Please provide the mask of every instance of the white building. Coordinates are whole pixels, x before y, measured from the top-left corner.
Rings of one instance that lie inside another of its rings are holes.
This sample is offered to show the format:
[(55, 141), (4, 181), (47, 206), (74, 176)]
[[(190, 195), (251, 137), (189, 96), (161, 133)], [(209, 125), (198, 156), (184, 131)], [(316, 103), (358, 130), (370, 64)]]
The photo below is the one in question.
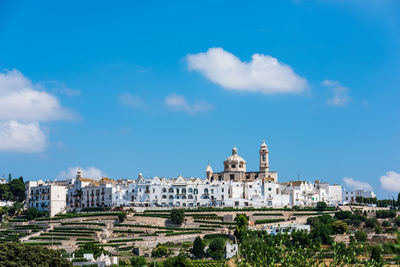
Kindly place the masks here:
[(350, 191), (344, 190), (343, 193), (343, 202), (344, 204), (349, 203), (357, 203), (356, 199), (357, 197), (370, 198), (376, 198), (376, 196), (374, 192), (365, 190), (356, 190)]
[[(63, 182), (67, 189), (66, 196), (66, 205), (68, 210), (87, 208), (123, 206), (154, 206), (177, 207), (222, 206), (244, 207), (248, 206), (259, 207), (309, 206), (314, 205), (319, 201), (323, 201), (333, 205), (342, 201), (342, 187), (338, 185), (331, 185), (327, 183), (300, 181), (291, 181), (284, 183), (278, 183), (278, 173), (269, 169), (269, 151), (264, 141), (259, 148), (259, 170), (248, 172), (246, 168), (246, 161), (239, 155), (236, 146), (232, 150), (232, 154), (223, 163), (223, 172), (214, 172), (209, 164), (206, 168), (206, 179), (177, 177), (172, 179), (168, 179), (160, 177), (146, 178), (141, 174), (134, 180), (115, 180), (104, 177), (96, 179), (82, 177), (82, 171), (79, 169), (75, 178)], [(27, 182), (26, 187), (28, 199), (32, 199), (32, 188), (43, 188), (49, 183), (37, 182)], [(47, 203), (34, 202), (35, 205), (46, 207)], [(41, 198), (35, 194), (33, 200), (37, 201), (36, 197)]]
[(66, 200), (67, 190), (65, 185), (61, 185), (52, 183), (39, 183), (35, 186), (32, 185), (28, 186), (29, 190), (29, 207), (34, 207), (41, 211), (48, 211), (50, 216), (53, 216), (59, 213), (65, 212), (66, 204)]

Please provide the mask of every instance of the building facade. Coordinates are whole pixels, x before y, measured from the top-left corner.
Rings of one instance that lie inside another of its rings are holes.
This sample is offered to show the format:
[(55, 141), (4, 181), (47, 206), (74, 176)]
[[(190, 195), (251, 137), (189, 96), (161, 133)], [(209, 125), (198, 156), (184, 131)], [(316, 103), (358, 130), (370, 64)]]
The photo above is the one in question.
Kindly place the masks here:
[[(140, 173), (137, 179), (127, 180), (115, 180), (104, 177), (100, 179), (86, 178), (82, 176), (82, 170), (78, 170), (76, 177), (66, 181), (54, 182), (26, 182), (26, 188), (29, 205), (42, 209), (48, 208), (53, 215), (64, 210), (70, 211), (76, 209), (100, 207), (129, 206), (189, 207), (210, 206), (223, 206), (244, 207), (248, 206), (259, 207), (310, 206), (322, 201), (332, 205), (342, 202), (344, 198), (341, 185), (322, 183), (317, 180), (314, 182), (300, 181), (278, 182), (278, 175), (276, 171), (270, 171), (269, 152), (267, 145), (264, 141), (259, 148), (259, 171), (247, 171), (246, 162), (238, 153), (238, 149), (234, 147), (231, 155), (223, 161), (223, 171), (214, 173), (209, 163), (206, 168), (206, 179), (202, 179), (193, 177), (187, 178), (180, 176), (171, 179), (156, 177), (146, 178)], [(60, 196), (65, 192), (64, 197)]]

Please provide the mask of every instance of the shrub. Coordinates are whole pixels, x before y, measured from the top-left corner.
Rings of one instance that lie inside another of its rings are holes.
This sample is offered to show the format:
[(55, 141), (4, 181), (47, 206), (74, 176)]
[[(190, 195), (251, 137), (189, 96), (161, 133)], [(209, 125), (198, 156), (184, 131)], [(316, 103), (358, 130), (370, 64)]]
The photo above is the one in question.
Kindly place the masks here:
[(386, 220), (382, 222), (382, 226), (385, 227), (390, 227), (391, 225), (392, 224), (388, 221)]
[(382, 262), (381, 251), (379, 247), (375, 246), (372, 248), (370, 260), (373, 261), (378, 262), (376, 263), (380, 263)]
[(174, 224), (178, 224), (179, 225), (183, 223), (184, 222), (185, 214), (184, 210), (182, 209), (172, 209), (170, 213), (170, 219)]
[(168, 256), (170, 254), (166, 246), (165, 246), (158, 244), (156, 248), (153, 249), (151, 254), (153, 258), (154, 257), (161, 257)]
[(368, 228), (375, 228), (376, 225), (378, 225), (378, 220), (375, 218), (369, 218), (365, 220), (365, 226)]
[(256, 219), (255, 224), (262, 224), (271, 223), (282, 222), (286, 220), (284, 219), (264, 219), (262, 220), (257, 220)]
[(333, 234), (343, 234), (347, 231), (348, 227), (348, 225), (344, 222), (339, 220), (332, 223)]
[(138, 257), (132, 257), (130, 261), (131, 262), (131, 266), (134, 267), (140, 267), (147, 266), (147, 262), (145, 258), (146, 257), (140, 256), (136, 256)]
[(363, 231), (357, 231), (355, 234), (355, 239), (359, 242), (366, 242), (367, 240), (367, 234)]
[(224, 240), (220, 239), (213, 239), (209, 246), (208, 250), (207, 251), (208, 255), (214, 260), (222, 260), (224, 257), (225, 248), (225, 244)]
[(325, 202), (321, 201), (317, 203), (316, 208), (318, 211), (325, 211), (327, 208), (327, 204)]
[(397, 216), (394, 221), (396, 222), (394, 223), (398, 226), (400, 226), (400, 216)]
[(118, 214), (118, 218), (121, 223), (125, 220), (127, 216), (126, 212), (123, 212)]

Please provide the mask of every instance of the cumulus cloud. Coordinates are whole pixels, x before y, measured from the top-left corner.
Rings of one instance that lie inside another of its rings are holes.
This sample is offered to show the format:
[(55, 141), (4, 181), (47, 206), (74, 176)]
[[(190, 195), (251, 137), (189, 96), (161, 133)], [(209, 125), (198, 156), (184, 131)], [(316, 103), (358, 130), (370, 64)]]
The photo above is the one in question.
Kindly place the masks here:
[(16, 70), (12, 70), (5, 73), (0, 73), (0, 120), (22, 120), (47, 121), (65, 119), (72, 119), (74, 116), (72, 112), (61, 106), (60, 102), (58, 98), (44, 91), (39, 91), (23, 74)]
[(400, 192), (400, 174), (393, 171), (390, 171), (386, 173), (386, 175), (380, 177), (380, 181), (381, 185), (382, 188), (388, 191), (396, 192)]
[(190, 54), (186, 57), (189, 70), (198, 71), (210, 80), (226, 89), (231, 90), (253, 92), (258, 92), (267, 94), (280, 93), (299, 93), (305, 90), (308, 86), (307, 80), (294, 73), (291, 67), (280, 62), (272, 56), (260, 54), (253, 54), (251, 62), (243, 62), (237, 57), (221, 48), (210, 48), (206, 53)]
[(349, 104), (352, 100), (352, 99), (349, 95), (349, 88), (343, 86), (338, 82), (337, 81), (325, 80), (324, 82), (323, 80), (323, 85), (330, 88), (332, 92), (332, 96), (331, 97), (327, 99), (326, 103), (329, 105), (336, 106), (345, 106)]
[(45, 149), (47, 144), (46, 138), (46, 134), (41, 130), (37, 122), (25, 123), (20, 123), (16, 121), (12, 120), (10, 121), (0, 122), (0, 151), (10, 151), (26, 153), (30, 153), (39, 152)]
[(342, 179), (346, 186), (352, 188), (350, 189), (359, 190), (365, 190), (372, 191), (373, 189), (371, 185), (369, 183), (356, 180), (352, 178), (349, 178), (345, 177)]
[(74, 166), (76, 167), (71, 167), (66, 171), (61, 171), (57, 176), (58, 179), (65, 179), (72, 178), (76, 177), (78, 169), (81, 169), (82, 173), (82, 176), (86, 178), (93, 178), (95, 179), (100, 178), (106, 176), (106, 174), (101, 170), (93, 166), (89, 166), (85, 168), (82, 168), (78, 166)]
[(127, 92), (117, 95), (118, 100), (121, 104), (132, 107), (136, 108), (142, 106), (142, 102), (141, 98), (137, 95), (133, 95), (128, 92)]
[(215, 107), (205, 101), (198, 101), (192, 104), (188, 103), (184, 96), (175, 94), (170, 94), (172, 95), (167, 96), (165, 100), (165, 105), (171, 109), (173, 110), (186, 112), (190, 114), (194, 114), (211, 110)]
[(58, 98), (42, 90), (41, 85), (35, 85), (21, 73), (16, 70), (0, 73), (0, 135), (1, 139), (0, 150), (5, 151), (12, 151), (30, 153), (42, 151), (46, 148), (47, 140), (47, 135), (40, 129), (39, 122), (45, 122), (57, 120), (71, 119), (75, 118), (75, 114), (62, 106)]

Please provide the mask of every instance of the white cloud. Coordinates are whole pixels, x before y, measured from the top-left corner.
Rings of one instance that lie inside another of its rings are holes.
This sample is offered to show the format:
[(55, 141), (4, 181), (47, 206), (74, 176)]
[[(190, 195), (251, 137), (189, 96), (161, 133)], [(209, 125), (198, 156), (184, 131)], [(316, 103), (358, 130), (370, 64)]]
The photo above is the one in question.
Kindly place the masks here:
[(334, 106), (345, 106), (349, 104), (352, 100), (352, 99), (349, 95), (349, 88), (343, 86), (337, 81), (325, 80), (322, 84), (328, 87), (332, 90), (332, 97), (326, 100), (327, 104)]
[(119, 94), (117, 97), (120, 103), (124, 104), (124, 105), (136, 108), (142, 106), (142, 102), (141, 98), (137, 95), (133, 95), (128, 92), (124, 92), (126, 93)]
[(307, 80), (295, 74), (291, 67), (280, 62), (275, 58), (268, 55), (258, 54), (253, 54), (251, 62), (243, 62), (237, 57), (221, 48), (210, 48), (206, 53), (190, 54), (186, 57), (189, 70), (198, 71), (213, 82), (229, 90), (245, 91), (252, 92), (258, 92), (267, 94), (280, 93), (299, 93), (305, 90), (308, 86)]
[(42, 121), (47, 121), (65, 119), (73, 119), (74, 117), (73, 113), (61, 106), (60, 102), (58, 98), (44, 91), (39, 90), (22, 74), (16, 70), (12, 70), (5, 73), (0, 73), (0, 120), (19, 120)]
[(62, 179), (75, 178), (77, 174), (78, 169), (80, 168), (82, 172), (82, 176), (85, 178), (100, 178), (106, 176), (106, 174), (104, 172), (97, 168), (93, 166), (89, 166), (85, 168), (82, 168), (78, 166), (74, 166), (76, 167), (71, 167), (66, 171), (61, 171), (57, 176), (58, 179)]
[(39, 152), (46, 148), (47, 140), (47, 135), (39, 128), (39, 122), (67, 119), (74, 119), (77, 115), (60, 105), (59, 99), (53, 95), (48, 93), (43, 90), (41, 85), (35, 85), (21, 73), (15, 69), (4, 73), (0, 73), (0, 135), (1, 139), (0, 150), (5, 151), (11, 151), (29, 153)]
[(381, 187), (386, 190), (389, 191), (396, 192), (400, 192), (400, 174), (393, 171), (390, 171), (386, 173), (386, 175), (380, 177)]
[(211, 110), (215, 107), (205, 101), (198, 101), (192, 104), (189, 104), (184, 97), (185, 96), (174, 94), (170, 94), (172, 95), (167, 96), (165, 100), (165, 105), (174, 110), (179, 111), (183, 111), (192, 114), (194, 114)]
[(40, 128), (38, 122), (26, 123), (20, 123), (16, 121), (13, 120), (5, 122), (0, 122), (0, 151), (12, 151), (26, 153), (31, 153), (43, 151), (47, 147), (46, 135)]
[(350, 189), (359, 190), (365, 190), (372, 191), (373, 189), (371, 185), (369, 183), (360, 181), (350, 178), (345, 177), (342, 179), (346, 186), (352, 188)]

